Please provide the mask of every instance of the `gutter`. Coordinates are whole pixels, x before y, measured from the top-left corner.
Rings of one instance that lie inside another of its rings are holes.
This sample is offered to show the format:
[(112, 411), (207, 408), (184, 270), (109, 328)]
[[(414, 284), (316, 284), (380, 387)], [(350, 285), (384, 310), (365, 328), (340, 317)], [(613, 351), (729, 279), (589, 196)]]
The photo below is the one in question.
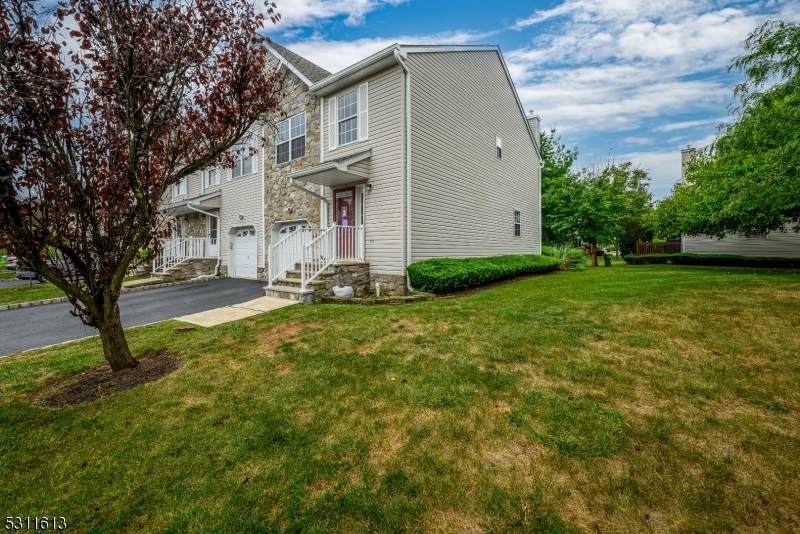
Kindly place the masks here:
[(406, 84), (405, 92), (406, 140), (406, 170), (405, 175), (406, 189), (405, 193), (406, 199), (406, 246), (404, 262), (404, 274), (407, 284), (407, 288), (410, 292), (414, 291), (409, 278), (407, 268), (410, 263), (411, 257), (411, 74), (398, 48), (394, 50), (394, 57), (403, 70)]
[(262, 236), (261, 241), (262, 248), (261, 261), (261, 267), (266, 269), (266, 256), (267, 252), (265, 242), (265, 182), (266, 178), (265, 157), (266, 150), (265, 135), (266, 124), (262, 122), (262, 149), (260, 177), (261, 185), (261, 206), (262, 210), (261, 223)]

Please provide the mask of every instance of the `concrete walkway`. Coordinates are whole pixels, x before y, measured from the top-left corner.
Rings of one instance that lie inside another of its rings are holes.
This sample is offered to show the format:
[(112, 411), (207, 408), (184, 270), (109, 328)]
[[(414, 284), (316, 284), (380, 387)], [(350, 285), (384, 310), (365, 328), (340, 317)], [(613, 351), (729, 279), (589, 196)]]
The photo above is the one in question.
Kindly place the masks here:
[(178, 320), (205, 327), (209, 327), (234, 321), (299, 303), (296, 301), (265, 296), (257, 299), (242, 303), (175, 318)]

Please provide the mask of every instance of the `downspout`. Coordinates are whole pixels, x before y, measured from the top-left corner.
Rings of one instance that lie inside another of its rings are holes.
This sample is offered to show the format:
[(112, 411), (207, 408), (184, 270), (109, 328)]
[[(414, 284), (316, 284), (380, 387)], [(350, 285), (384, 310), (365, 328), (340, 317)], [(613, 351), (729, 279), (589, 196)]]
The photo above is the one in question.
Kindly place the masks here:
[(405, 174), (406, 190), (406, 247), (404, 263), (404, 272), (407, 283), (407, 289), (411, 292), (415, 291), (411, 284), (407, 269), (411, 259), (411, 74), (398, 48), (394, 52), (395, 59), (404, 71), (406, 84), (405, 93), (406, 100), (405, 105), (406, 129), (406, 170)]
[(262, 211), (261, 222), (262, 236), (261, 240), (262, 246), (262, 256), (261, 267), (266, 269), (266, 256), (267, 248), (265, 242), (265, 182), (266, 178), (265, 155), (266, 154), (265, 131), (266, 125), (262, 122), (262, 145), (261, 168), (260, 175), (261, 173), (261, 183), (262, 187), (261, 196), (261, 205)]
[[(324, 164), (325, 129), (326, 131), (327, 125), (325, 119), (324, 102), (325, 98), (320, 96), (320, 117), (319, 121), (320, 127), (320, 157), (319, 162)], [(320, 207), (320, 228), (324, 229), (327, 228), (327, 205), (321, 202)], [(320, 183), (320, 196), (324, 197), (324, 185)]]
[(207, 278), (217, 277), (219, 269), (221, 262), (220, 231), (219, 216), (199, 209), (191, 205), (191, 203), (187, 201), (187, 207), (192, 210), (198, 212), (207, 216), (214, 217), (218, 219), (217, 229), (218, 235), (217, 239), (218, 243), (218, 255), (217, 262), (215, 266), (214, 273), (209, 275), (201, 275), (190, 280), (191, 281)]

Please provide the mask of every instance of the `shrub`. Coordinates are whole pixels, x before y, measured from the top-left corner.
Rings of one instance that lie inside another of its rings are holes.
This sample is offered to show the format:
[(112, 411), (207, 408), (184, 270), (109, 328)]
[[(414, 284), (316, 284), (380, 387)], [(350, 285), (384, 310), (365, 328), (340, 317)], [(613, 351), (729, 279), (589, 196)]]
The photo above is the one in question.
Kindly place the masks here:
[(709, 266), (738, 267), (773, 268), (784, 269), (800, 269), (800, 258), (768, 257), (758, 257), (722, 254), (702, 254), (678, 253), (672, 254), (628, 255), (624, 257), (625, 262), (632, 265), (655, 264), (667, 264)]
[(583, 270), (586, 266), (587, 259), (586, 255), (582, 249), (572, 247), (568, 245), (561, 245), (553, 247), (553, 256), (560, 261), (560, 270), (565, 271), (570, 271)]
[(559, 259), (537, 255), (507, 255), (494, 257), (457, 259), (449, 258), (436, 258), (414, 263), (408, 266), (408, 273), (413, 286), (423, 291), (441, 294), (465, 289), (521, 275), (541, 273), (557, 270), (561, 263)]

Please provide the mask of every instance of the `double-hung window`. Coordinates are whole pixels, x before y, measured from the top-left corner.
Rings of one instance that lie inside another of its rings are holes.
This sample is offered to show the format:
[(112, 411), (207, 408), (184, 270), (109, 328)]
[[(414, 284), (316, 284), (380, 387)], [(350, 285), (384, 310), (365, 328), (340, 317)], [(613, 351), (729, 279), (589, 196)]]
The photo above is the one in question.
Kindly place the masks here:
[(340, 146), (368, 139), (368, 84), (364, 83), (353, 89), (328, 100), (329, 132), (329, 148), (332, 150)]
[(183, 196), (187, 194), (187, 178), (183, 178), (180, 182), (176, 183), (173, 187), (173, 197)]
[(521, 235), (521, 212), (516, 210), (514, 212), (514, 236), (516, 237), (520, 237)]
[(253, 145), (253, 141), (251, 137), (240, 141), (234, 148), (236, 152), (234, 166), (232, 170), (232, 178), (236, 178), (253, 173), (253, 158), (250, 151)]
[(358, 91), (355, 89), (342, 95), (337, 98), (338, 136), (338, 144), (342, 145), (353, 142), (358, 141)]
[(304, 112), (278, 123), (276, 140), (277, 148), (277, 163), (280, 164), (305, 156), (306, 113)]
[(210, 187), (215, 186), (219, 184), (219, 170), (215, 167), (206, 170), (206, 187)]

